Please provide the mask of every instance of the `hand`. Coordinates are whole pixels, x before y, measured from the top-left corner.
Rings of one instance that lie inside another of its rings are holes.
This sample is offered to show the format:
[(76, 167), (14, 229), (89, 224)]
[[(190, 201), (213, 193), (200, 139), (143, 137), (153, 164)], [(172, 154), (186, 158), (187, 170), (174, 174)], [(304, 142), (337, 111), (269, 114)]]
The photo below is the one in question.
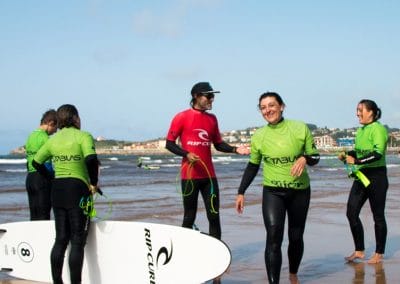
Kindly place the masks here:
[(186, 157), (187, 157), (188, 161), (191, 163), (193, 163), (199, 160), (200, 158), (199, 156), (194, 153), (190, 152), (189, 152)]
[(299, 177), (303, 173), (306, 163), (306, 158), (302, 156), (298, 158), (294, 164), (291, 169), (291, 175), (295, 177)]
[(342, 161), (344, 161), (345, 160), (347, 155), (346, 154), (344, 151), (340, 152), (338, 155), (338, 159)]
[(244, 210), (244, 195), (242, 194), (238, 194), (236, 200), (235, 205), (236, 211), (240, 214), (242, 214)]
[(346, 163), (351, 165), (354, 164), (355, 164), (355, 158), (349, 155), (347, 155), (346, 158)]
[(89, 185), (89, 190), (92, 195), (93, 195), (99, 190), (100, 190), (97, 185)]
[(242, 145), (236, 148), (236, 153), (240, 154), (241, 155), (249, 155), (250, 153), (250, 147), (247, 145)]

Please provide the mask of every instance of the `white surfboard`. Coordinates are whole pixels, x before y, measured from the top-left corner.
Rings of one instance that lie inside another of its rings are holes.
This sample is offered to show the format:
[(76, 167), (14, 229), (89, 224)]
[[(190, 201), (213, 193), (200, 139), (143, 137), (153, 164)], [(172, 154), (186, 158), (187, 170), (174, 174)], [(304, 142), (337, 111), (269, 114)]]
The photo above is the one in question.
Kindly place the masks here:
[[(148, 223), (117, 221), (92, 222), (85, 250), (85, 257), (82, 278), (82, 283), (89, 284), (134, 283), (166, 283), (171, 284), (188, 283), (198, 284), (222, 275), (230, 265), (231, 255), (229, 248), (221, 241), (197, 231), (175, 226)], [(52, 282), (50, 263), (50, 253), (55, 238), (54, 221), (31, 221), (0, 224), (0, 267), (2, 271), (19, 278), (44, 282)], [(63, 278), (65, 283), (69, 283), (69, 272), (67, 258), (64, 262)]]

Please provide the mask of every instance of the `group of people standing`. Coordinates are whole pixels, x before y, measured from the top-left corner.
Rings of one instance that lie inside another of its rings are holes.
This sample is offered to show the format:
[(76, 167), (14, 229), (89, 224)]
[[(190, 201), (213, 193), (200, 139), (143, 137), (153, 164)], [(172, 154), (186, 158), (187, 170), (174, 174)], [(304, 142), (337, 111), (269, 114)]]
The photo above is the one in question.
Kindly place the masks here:
[[(84, 249), (90, 225), (90, 216), (84, 212), (80, 206), (81, 198), (87, 198), (97, 191), (99, 161), (95, 149), (94, 139), (89, 133), (81, 130), (81, 123), (78, 111), (74, 105), (64, 104), (56, 110), (49, 110), (44, 114), (40, 127), (29, 136), (26, 145), (28, 174), (26, 181), (31, 216), (31, 220), (50, 220), (50, 208), (53, 208), (56, 235), (50, 258), (53, 282), (55, 284), (63, 284), (62, 273), (65, 252), (69, 243), (71, 246), (68, 260), (70, 271), (70, 282), (74, 284), (81, 283), (81, 277), (84, 255)], [(48, 135), (55, 133), (49, 140)]]
[[(285, 103), (279, 94), (272, 92), (263, 93), (258, 99), (258, 107), (267, 124), (256, 131), (252, 137), (250, 148), (244, 145), (237, 147), (227, 144), (221, 137), (216, 116), (210, 112), (216, 92), (208, 82), (198, 82), (191, 89), (190, 108), (176, 114), (172, 120), (166, 139), (166, 149), (182, 158), (181, 173), (181, 186), (184, 212), (182, 227), (193, 228), (197, 212), (199, 193), (203, 199), (209, 224), (209, 234), (221, 240), (221, 227), (219, 209), (219, 186), (212, 160), (211, 145), (218, 151), (250, 156), (239, 186), (235, 206), (238, 213), (242, 215), (245, 204), (245, 192), (251, 184), (262, 164), (263, 171), (262, 213), (267, 234), (265, 253), (265, 263), (269, 283), (279, 283), (282, 261), (281, 247), (284, 236), (284, 227), (286, 215), (288, 219), (288, 239), (289, 279), (292, 284), (299, 283), (297, 275), (304, 251), (303, 237), (310, 201), (311, 189), (307, 166), (317, 165), (320, 157), (310, 130), (304, 122), (284, 118)], [(39, 193), (51, 181), (51, 199), (56, 225), (56, 239), (51, 256), (53, 283), (62, 283), (61, 274), (66, 246), (71, 241), (71, 252), (69, 258), (71, 283), (81, 283), (83, 251), (91, 219), (82, 212), (77, 199), (95, 193), (97, 188), (99, 162), (95, 151), (93, 139), (89, 133), (80, 130), (80, 120), (76, 108), (71, 105), (63, 105), (48, 118), (43, 117), (39, 134), (31, 135), (26, 145), (29, 173), (26, 181), (32, 220), (40, 219), (37, 214), (49, 219), (49, 205), (42, 209)], [(361, 126), (357, 131), (354, 150), (341, 153), (337, 156), (352, 169), (355, 176), (357, 171), (365, 175), (369, 182), (368, 187), (355, 177), (348, 199), (347, 214), (356, 250), (344, 259), (351, 261), (365, 258), (363, 228), (359, 215), (363, 204), (369, 199), (375, 224), (376, 250), (367, 263), (379, 263), (383, 260), (387, 231), (384, 212), (388, 183), (385, 158), (388, 135), (386, 129), (378, 122), (382, 112), (372, 100), (361, 100), (357, 106), (357, 114)], [(55, 132), (55, 124), (60, 129), (50, 140), (47, 136)], [(54, 172), (45, 163), (52, 159)], [(79, 157), (78, 161), (71, 162), (70, 156)], [(219, 277), (213, 280), (214, 284), (222, 283)]]

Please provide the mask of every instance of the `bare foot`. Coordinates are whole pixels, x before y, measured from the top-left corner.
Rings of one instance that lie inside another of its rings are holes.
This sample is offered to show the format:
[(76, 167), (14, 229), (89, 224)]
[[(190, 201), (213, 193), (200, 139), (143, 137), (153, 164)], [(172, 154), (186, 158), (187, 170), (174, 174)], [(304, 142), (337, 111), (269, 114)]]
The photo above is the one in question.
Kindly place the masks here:
[(351, 262), (357, 259), (364, 259), (365, 255), (364, 251), (357, 251), (353, 252), (350, 256), (345, 257), (345, 260), (349, 262)]
[(382, 262), (383, 258), (383, 254), (376, 253), (375, 252), (367, 262), (369, 264), (376, 264)]
[(298, 279), (297, 274), (290, 273), (289, 276), (289, 278), (290, 284), (300, 284), (299, 280)]

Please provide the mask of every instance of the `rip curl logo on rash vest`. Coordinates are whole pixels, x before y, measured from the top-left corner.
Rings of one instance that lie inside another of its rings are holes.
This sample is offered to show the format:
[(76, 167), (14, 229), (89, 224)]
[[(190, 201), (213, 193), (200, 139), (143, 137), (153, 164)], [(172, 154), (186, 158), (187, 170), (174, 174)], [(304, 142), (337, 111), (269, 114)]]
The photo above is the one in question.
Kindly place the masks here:
[(210, 146), (211, 143), (210, 142), (209, 135), (207, 131), (203, 129), (197, 128), (199, 129), (194, 129), (193, 131), (197, 132), (197, 136), (199, 137), (199, 141), (188, 141), (187, 144), (193, 146)]

